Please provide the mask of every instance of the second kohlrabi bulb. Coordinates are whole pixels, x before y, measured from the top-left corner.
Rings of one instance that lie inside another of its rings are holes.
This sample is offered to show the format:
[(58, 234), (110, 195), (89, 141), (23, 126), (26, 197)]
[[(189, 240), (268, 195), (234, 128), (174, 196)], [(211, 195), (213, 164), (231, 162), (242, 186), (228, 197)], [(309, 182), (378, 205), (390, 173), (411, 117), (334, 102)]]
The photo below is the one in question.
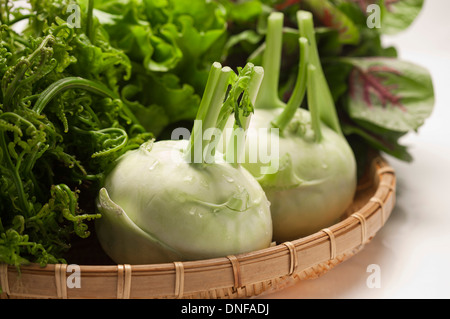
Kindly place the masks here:
[[(255, 111), (249, 129), (249, 134), (246, 145), (246, 160), (242, 165), (252, 173), (262, 186), (271, 204), (271, 209), (273, 225), (273, 237), (275, 241), (280, 242), (292, 240), (309, 235), (333, 224), (340, 218), (352, 202), (356, 188), (356, 162), (352, 150), (343, 136), (335, 132), (322, 123), (321, 126), (322, 138), (320, 142), (315, 141), (314, 131), (311, 126), (311, 115), (307, 110), (298, 109), (294, 117), (278, 139), (269, 136), (277, 131), (270, 131), (271, 121), (284, 109), (278, 108), (269, 110), (259, 109)], [(250, 160), (255, 140), (251, 135), (253, 131), (258, 136), (258, 146), (269, 144), (272, 151), (271, 163)], [(263, 173), (268, 166), (275, 172), (269, 174)]]

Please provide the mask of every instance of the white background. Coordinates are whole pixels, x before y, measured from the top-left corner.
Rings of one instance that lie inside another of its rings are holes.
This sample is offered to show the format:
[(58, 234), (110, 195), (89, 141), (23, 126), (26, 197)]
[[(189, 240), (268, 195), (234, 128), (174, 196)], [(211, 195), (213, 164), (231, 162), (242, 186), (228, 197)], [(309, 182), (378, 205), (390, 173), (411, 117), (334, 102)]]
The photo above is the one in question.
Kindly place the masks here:
[[(319, 298), (323, 299), (332, 298), (381, 298), (392, 299), (403, 298), (407, 299), (450, 298), (450, 0), (425, 0), (424, 8), (411, 27), (400, 34), (384, 38), (384, 44), (397, 47), (401, 59), (413, 62), (427, 68), (431, 72), (435, 88), (436, 102), (434, 112), (418, 133), (412, 133), (405, 137), (402, 143), (408, 146), (414, 158), (413, 163), (405, 163), (386, 156), (390, 164), (395, 168), (397, 175), (397, 204), (386, 224), (364, 250), (318, 279), (304, 281), (278, 292), (263, 296), (266, 298)], [(367, 267), (372, 264), (380, 265), (380, 288), (369, 288), (365, 282), (372, 273), (367, 272)]]

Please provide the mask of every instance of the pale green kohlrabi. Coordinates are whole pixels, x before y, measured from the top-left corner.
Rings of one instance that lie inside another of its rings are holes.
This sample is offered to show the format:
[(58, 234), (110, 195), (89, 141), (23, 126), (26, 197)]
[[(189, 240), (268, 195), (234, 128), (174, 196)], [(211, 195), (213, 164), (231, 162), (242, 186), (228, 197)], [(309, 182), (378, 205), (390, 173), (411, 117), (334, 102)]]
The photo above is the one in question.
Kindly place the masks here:
[[(265, 71), (265, 75), (255, 103), (255, 109), (249, 128), (245, 161), (243, 165), (254, 175), (263, 187), (270, 202), (274, 229), (274, 240), (280, 242), (303, 237), (335, 223), (343, 214), (352, 202), (356, 187), (356, 162), (352, 151), (341, 131), (333, 100), (321, 67), (315, 40), (314, 26), (311, 13), (300, 10), (297, 14), (299, 26), (299, 38), (300, 54), (298, 75), (293, 93), (287, 103), (282, 102), (278, 95), (278, 86), (282, 46), (283, 24), (283, 13), (275, 12), (269, 16), (265, 50), (262, 65)], [(253, 143), (258, 139), (258, 145), (271, 144), (272, 155), (270, 164), (272, 171), (263, 172), (262, 168), (269, 165), (261, 160), (251, 161)], [(307, 93), (308, 110), (300, 107)], [(278, 145), (274, 145), (273, 134), (279, 136)]]
[[(96, 225), (98, 237), (105, 252), (117, 263), (140, 264), (170, 262), (180, 260), (193, 260), (219, 257), (267, 248), (272, 240), (272, 228), (270, 205), (261, 186), (250, 173), (239, 164), (227, 162), (222, 154), (214, 150), (213, 142), (203, 144), (203, 140), (217, 133), (217, 123), (219, 114), (225, 106), (236, 105), (236, 103), (223, 103), (228, 88), (242, 82), (241, 75), (237, 76), (230, 68), (221, 66), (217, 61), (212, 67), (193, 128), (190, 140), (177, 140), (149, 141), (136, 150), (126, 153), (107, 177), (98, 197), (98, 208), (102, 215)], [(253, 104), (264, 73), (262, 67), (255, 67), (250, 63), (244, 68), (249, 90), (245, 92)]]

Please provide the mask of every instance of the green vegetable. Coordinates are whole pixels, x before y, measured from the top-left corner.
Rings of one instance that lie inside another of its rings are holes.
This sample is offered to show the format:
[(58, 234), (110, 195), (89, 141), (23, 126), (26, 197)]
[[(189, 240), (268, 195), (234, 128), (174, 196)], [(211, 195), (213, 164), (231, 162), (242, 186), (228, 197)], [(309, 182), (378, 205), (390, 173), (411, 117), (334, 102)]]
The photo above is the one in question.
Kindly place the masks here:
[[(285, 14), (278, 88), (280, 105), (287, 104), (293, 93), (301, 100), (304, 82), (296, 79), (307, 72), (299, 69), (298, 56), (304, 57), (299, 44), (299, 32), (296, 28), (298, 9), (310, 11), (316, 23), (315, 34), (318, 56), (337, 111), (339, 126), (355, 152), (359, 169), (364, 170), (368, 149), (385, 152), (404, 160), (412, 160), (407, 148), (398, 142), (409, 130), (418, 130), (433, 109), (434, 95), (430, 74), (420, 67), (398, 59), (395, 48), (382, 46), (381, 35), (403, 30), (412, 23), (423, 5), (423, 0), (384, 1), (324, 0), (212, 0), (111, 0), (49, 0), (9, 1), (0, 1), (0, 241), (0, 262), (18, 266), (31, 262), (48, 263), (68, 261), (72, 247), (92, 233), (93, 220), (99, 218), (95, 208), (95, 200), (106, 176), (117, 158), (152, 138), (159, 140), (168, 139), (174, 127), (192, 127), (208, 79), (211, 63), (218, 61), (235, 69), (249, 61), (260, 66), (264, 50), (268, 15), (275, 10)], [(234, 126), (243, 130), (248, 126), (253, 105), (239, 106), (229, 98), (219, 114), (216, 128), (223, 128), (227, 119), (234, 113)], [(381, 7), (381, 28), (367, 28), (367, 5), (374, 3)], [(267, 116), (266, 124), (272, 122), (277, 126), (293, 127), (296, 119), (289, 121), (293, 108), (285, 107), (290, 112)], [(245, 97), (247, 77), (241, 76), (230, 94)], [(238, 142), (230, 148), (229, 160), (239, 161), (240, 146)], [(79, 5), (79, 21), (73, 20), (73, 5)], [(323, 122), (328, 112), (318, 111)], [(315, 74), (321, 76), (320, 67), (316, 64)], [(79, 22), (74, 29), (70, 22)], [(267, 110), (257, 109), (259, 115)], [(307, 108), (306, 98), (301, 104)], [(236, 135), (241, 141), (244, 135)]]
[[(119, 263), (143, 264), (218, 257), (261, 249), (269, 246), (272, 239), (272, 227), (269, 203), (260, 185), (246, 170), (235, 162), (224, 160), (224, 155), (214, 150), (214, 139), (209, 143), (202, 143), (208, 131), (217, 130), (219, 114), (233, 112), (229, 109), (239, 104), (236, 117), (240, 117), (240, 109), (247, 109), (258, 89), (263, 73), (262, 69), (248, 65), (234, 82), (226, 102), (222, 103), (234, 71), (215, 62), (212, 67), (192, 132), (190, 140), (170, 140), (150, 141), (141, 145), (140, 149), (128, 152), (119, 159), (116, 166), (105, 180), (104, 187), (99, 191), (98, 208), (103, 217), (96, 222), (97, 234), (103, 248), (113, 260)], [(248, 121), (246, 116), (239, 121)], [(214, 138), (221, 137), (218, 131)]]
[[(273, 128), (279, 129), (279, 145), (270, 145), (271, 149), (278, 148), (279, 153), (272, 157), (272, 161), (278, 162), (279, 169), (275, 172), (266, 172), (262, 170), (264, 164), (260, 158), (255, 164), (250, 160), (252, 145), (247, 142), (247, 157), (243, 165), (253, 174), (263, 187), (271, 204), (275, 241), (280, 242), (305, 236), (333, 224), (344, 212), (352, 202), (356, 187), (356, 162), (352, 151), (341, 131), (331, 95), (322, 71), (316, 47), (311, 13), (304, 11), (298, 11), (298, 21), (300, 32), (299, 44), (300, 53), (298, 76), (294, 90), (288, 102), (284, 104), (278, 96), (278, 84), (282, 37), (283, 14), (278, 12), (272, 13), (269, 17), (265, 50), (263, 57), (263, 66), (266, 72), (255, 106), (255, 113), (249, 128), (259, 132), (258, 138), (263, 140), (263, 145), (272, 141)], [(306, 92), (309, 111), (300, 107)], [(260, 131), (261, 127), (268, 130)]]
[[(113, 160), (130, 149), (136, 148), (153, 135), (144, 130), (131, 110), (119, 96), (119, 83), (130, 76), (131, 63), (124, 54), (110, 46), (104, 37), (100, 26), (94, 25), (91, 31), (95, 34), (96, 42), (92, 44), (82, 29), (72, 28), (67, 24), (69, 1), (30, 1), (29, 15), (21, 7), (10, 9), (11, 2), (1, 2), (0, 55), (0, 74), (1, 78), (0, 109), (0, 262), (18, 266), (32, 262), (42, 264), (64, 262), (75, 238), (85, 238), (91, 235), (91, 222), (101, 216), (94, 209), (94, 194)], [(12, 26), (22, 19), (27, 19), (29, 23), (19, 35)], [(88, 24), (86, 11), (81, 13), (82, 25)]]
[(215, 1), (196, 0), (188, 2), (181, 0), (159, 1), (96, 1), (94, 13), (107, 33), (111, 44), (126, 53), (132, 63), (133, 71), (130, 79), (125, 88), (126, 98), (133, 101), (133, 111), (144, 119), (143, 127), (157, 135), (166, 134), (165, 127), (173, 128), (179, 123), (194, 121), (211, 63), (220, 60), (226, 36), (227, 22), (225, 18), (225, 12), (220, 4)]
[[(385, 68), (394, 69), (399, 81), (404, 83), (405, 94), (395, 86), (389, 84), (384, 78), (389, 77), (393, 80), (393, 75), (378, 72), (374, 75), (380, 83), (383, 91), (400, 99), (406, 110), (402, 115), (392, 114), (394, 119), (418, 117), (415, 113), (416, 106), (412, 106), (410, 115), (407, 79), (420, 78), (426, 83), (417, 96), (417, 100), (423, 99), (421, 117), (423, 121), (431, 114), (434, 104), (434, 93), (429, 72), (417, 65), (398, 59), (395, 47), (384, 47), (381, 40), (383, 35), (395, 33), (405, 30), (418, 15), (423, 5), (423, 0), (388, 1), (322, 0), (287, 0), (283, 1), (261, 1), (273, 7), (272, 11), (282, 11), (285, 15), (285, 26), (283, 30), (283, 47), (279, 86), (279, 95), (284, 102), (288, 100), (294, 89), (295, 79), (297, 75), (298, 32), (290, 26), (296, 25), (297, 18), (296, 12), (301, 9), (312, 13), (316, 23), (315, 33), (317, 46), (323, 71), (334, 101), (342, 130), (357, 156), (358, 172), (362, 173), (366, 164), (367, 153), (370, 149), (383, 152), (406, 161), (412, 160), (407, 147), (401, 144), (400, 138), (406, 133), (383, 128), (368, 115), (364, 122), (355, 117), (354, 108), (349, 105), (355, 102), (352, 93), (360, 89), (355, 87), (362, 83), (354, 80), (356, 64), (376, 58), (380, 69)], [(253, 64), (260, 64), (264, 50), (264, 44), (245, 41), (245, 54)], [(383, 109), (386, 119), (396, 110), (385, 106), (384, 100), (377, 97), (378, 93), (374, 92), (370, 88), (371, 104), (364, 104), (369, 115), (372, 109)], [(377, 12), (369, 10), (371, 4), (377, 5), (381, 14), (378, 27), (369, 27), (368, 23), (376, 16)], [(265, 31), (260, 20), (265, 14), (261, 13), (253, 28), (260, 35), (264, 35)], [(229, 33), (239, 32), (241, 25), (233, 26)], [(408, 64), (408, 72), (403, 75), (402, 64)], [(233, 56), (233, 48), (228, 48), (229, 56)], [(240, 52), (244, 46), (240, 45), (235, 48)], [(410, 89), (415, 91), (413, 81)]]
[(381, 24), (381, 32), (384, 34), (395, 34), (403, 31), (411, 25), (417, 17), (423, 8), (424, 0), (405, 0), (401, 1), (386, 0), (382, 1), (380, 6), (382, 19)]
[(304, 7), (314, 15), (325, 27), (329, 27), (337, 30), (339, 35), (339, 39), (341, 43), (350, 44), (354, 44), (358, 43), (360, 39), (360, 35), (359, 31), (352, 20), (343, 12), (331, 2), (327, 0), (304, 0)]

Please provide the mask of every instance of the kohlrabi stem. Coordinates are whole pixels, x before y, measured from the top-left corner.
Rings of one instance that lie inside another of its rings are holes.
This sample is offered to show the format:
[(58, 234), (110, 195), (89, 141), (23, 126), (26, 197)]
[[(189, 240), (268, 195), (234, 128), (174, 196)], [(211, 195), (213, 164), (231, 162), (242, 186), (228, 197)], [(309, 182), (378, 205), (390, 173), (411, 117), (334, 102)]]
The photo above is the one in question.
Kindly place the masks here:
[(286, 106), (280, 99), (278, 94), (279, 82), (279, 78), (281, 59), (282, 47), (283, 29), (284, 15), (280, 12), (272, 12), (268, 19), (267, 31), (265, 43), (265, 48), (262, 60), (262, 66), (264, 69), (264, 78), (261, 84), (260, 92), (254, 104), (255, 108), (260, 109), (271, 109)]
[(287, 104), (282, 113), (281, 113), (272, 121), (272, 125), (277, 128), (278, 127), (281, 133), (290, 122), (294, 116), (296, 112), (301, 105), (305, 95), (306, 90), (307, 76), (307, 69), (309, 57), (309, 47), (308, 42), (306, 38), (300, 37), (299, 40), (300, 55), (299, 60), (299, 67), (295, 86), (292, 94)]
[[(234, 165), (239, 165), (242, 161), (245, 149), (246, 135), (250, 124), (252, 113), (247, 116), (243, 116), (243, 114), (238, 114), (242, 127), (238, 127), (237, 125), (234, 125), (233, 132), (226, 148), (226, 161)], [(263, 80), (265, 75), (265, 71), (263, 67), (250, 65), (253, 69), (251, 77), (248, 84), (247, 91), (251, 104), (254, 105), (260, 91), (261, 84)]]
[(316, 143), (320, 143), (322, 139), (321, 124), (320, 114), (319, 97), (321, 93), (319, 90), (318, 80), (317, 73), (318, 73), (316, 67), (310, 64), (309, 63), (307, 71), (307, 77), (308, 95), (307, 93), (309, 111), (311, 116), (311, 123), (314, 134)]
[(314, 27), (313, 16), (311, 12), (299, 10), (297, 13), (297, 18), (300, 36), (308, 39), (310, 48), (309, 61), (316, 68), (317, 85), (320, 92), (317, 101), (320, 108), (320, 118), (323, 122), (337, 133), (342, 134), (340, 123), (337, 114), (333, 98), (323, 71), (317, 46)]
[(206, 149), (209, 145), (209, 143), (203, 143), (205, 132), (209, 129), (216, 129), (217, 122), (219, 114), (225, 98), (231, 75), (233, 74), (233, 70), (228, 67), (223, 67), (219, 62), (215, 62), (212, 66), (209, 75), (203, 96), (199, 107), (190, 138), (190, 142), (186, 151), (187, 160), (191, 163), (205, 163), (205, 159), (204, 154)]

